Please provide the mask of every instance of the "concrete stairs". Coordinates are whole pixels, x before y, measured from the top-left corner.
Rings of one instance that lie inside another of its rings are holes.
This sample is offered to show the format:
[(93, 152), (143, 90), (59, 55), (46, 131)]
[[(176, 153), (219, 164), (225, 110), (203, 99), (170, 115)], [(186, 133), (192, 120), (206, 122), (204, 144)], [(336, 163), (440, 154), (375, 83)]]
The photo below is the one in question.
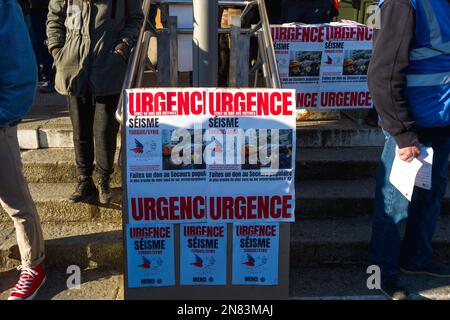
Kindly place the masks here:
[[(307, 122), (299, 124), (297, 132), (297, 187), (296, 220), (291, 229), (291, 297), (362, 296), (369, 294), (362, 289), (352, 289), (346, 284), (352, 281), (351, 273), (356, 269), (363, 284), (370, 236), (372, 203), (374, 192), (374, 177), (384, 139), (380, 129), (357, 125), (344, 117), (338, 121)], [(25, 175), (40, 214), (47, 242), (48, 267), (59, 269), (75, 264), (83, 268), (102, 268), (116, 274), (122, 272), (123, 258), (121, 216), (120, 168), (117, 169), (113, 179), (115, 196), (113, 202), (106, 207), (95, 204), (73, 204), (66, 200), (75, 187), (76, 176), (71, 138), (71, 128), (64, 100), (59, 95), (39, 95), (31, 112), (18, 129)], [(0, 269), (8, 269), (18, 264), (18, 252), (11, 223), (5, 213), (0, 208)], [(435, 240), (435, 254), (440, 259), (450, 261), (450, 192), (447, 192), (443, 205), (441, 218)], [(326, 291), (326, 283), (330, 277), (335, 277), (337, 288)]]

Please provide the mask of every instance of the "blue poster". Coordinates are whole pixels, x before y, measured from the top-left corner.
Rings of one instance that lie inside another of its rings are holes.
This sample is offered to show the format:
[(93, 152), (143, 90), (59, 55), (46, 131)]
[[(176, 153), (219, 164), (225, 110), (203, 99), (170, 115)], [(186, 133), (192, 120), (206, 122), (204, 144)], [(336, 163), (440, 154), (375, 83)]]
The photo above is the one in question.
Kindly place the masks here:
[(233, 258), (232, 285), (278, 285), (278, 263), (279, 241), (279, 223), (246, 224), (242, 223), (235, 223), (233, 227)]
[(227, 229), (226, 224), (211, 224), (202, 223), (198, 224), (182, 224), (180, 227), (180, 285), (226, 285), (227, 258)]
[(126, 239), (127, 243), (128, 265), (128, 287), (134, 287), (165, 286), (173, 286), (175, 283), (174, 258), (174, 229), (172, 224), (138, 224), (136, 225), (127, 225), (127, 232)]

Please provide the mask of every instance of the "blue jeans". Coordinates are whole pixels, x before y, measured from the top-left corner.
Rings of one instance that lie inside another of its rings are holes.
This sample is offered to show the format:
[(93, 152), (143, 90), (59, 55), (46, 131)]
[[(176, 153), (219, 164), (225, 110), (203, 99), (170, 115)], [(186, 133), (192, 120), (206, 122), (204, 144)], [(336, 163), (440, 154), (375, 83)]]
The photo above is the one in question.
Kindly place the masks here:
[[(376, 178), (376, 186), (372, 230), (372, 236), (370, 246), (370, 263), (379, 266), (384, 276), (397, 274), (397, 268), (399, 264), (408, 269), (419, 269), (425, 267), (431, 262), (432, 250), (432, 240), (440, 210), (440, 202), (446, 191), (448, 176), (448, 162), (450, 151), (450, 139), (438, 137), (428, 138), (420, 143), (432, 147), (434, 151), (432, 175), (432, 186), (431, 191), (415, 187), (411, 202), (406, 199), (389, 181), (392, 166), (395, 155), (396, 144), (393, 138), (385, 132), (386, 137), (385, 144)], [(400, 253), (400, 236), (398, 223), (407, 217), (405, 234)]]

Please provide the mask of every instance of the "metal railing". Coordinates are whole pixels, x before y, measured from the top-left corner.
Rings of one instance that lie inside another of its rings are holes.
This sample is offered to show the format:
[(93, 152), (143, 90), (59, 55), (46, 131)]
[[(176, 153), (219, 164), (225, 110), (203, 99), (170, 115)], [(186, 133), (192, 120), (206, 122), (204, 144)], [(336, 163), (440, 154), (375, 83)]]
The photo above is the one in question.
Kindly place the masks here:
[(124, 94), (125, 90), (133, 87), (138, 70), (137, 70), (136, 66), (141, 65), (139, 60), (142, 59), (142, 54), (143, 40), (146, 27), (151, 4), (152, 0), (144, 0), (143, 2), (144, 22), (140, 30), (139, 36), (135, 46), (132, 51), (127, 68), (125, 77), (120, 96), (116, 113), (116, 118), (119, 123), (123, 124), (123, 110), (125, 102)]
[[(152, 68), (164, 76), (165, 81), (158, 80), (158, 85), (167, 85), (176, 86), (177, 78), (177, 34), (193, 34), (193, 28), (177, 28), (177, 17), (166, 17), (168, 24), (166, 28), (155, 30), (148, 20), (151, 5), (192, 5), (192, 1), (186, 0), (143, 0), (144, 23), (141, 28), (138, 39), (130, 57), (123, 86), (116, 113), (116, 120), (123, 124), (123, 111), (125, 103), (124, 93), (126, 89), (142, 86), (143, 75), (146, 64), (146, 59), (151, 35), (155, 33), (158, 39), (158, 68)], [(218, 34), (230, 34), (232, 50), (238, 50), (243, 41), (250, 41), (250, 36), (256, 36), (258, 40), (259, 50), (258, 54), (259, 58), (257, 63), (249, 70), (248, 65), (248, 52), (246, 55), (241, 52), (230, 53), (230, 66), (230, 70), (234, 70), (234, 74), (230, 78), (229, 85), (234, 86), (244, 86), (248, 83), (237, 79), (238, 75), (248, 77), (250, 73), (255, 72), (255, 86), (258, 75), (258, 69), (262, 68), (266, 87), (273, 88), (281, 88), (281, 83), (271, 35), (268, 17), (264, 0), (256, 0), (252, 1), (218, 1), (218, 5), (224, 7), (244, 7), (240, 17), (242, 19), (253, 7), (257, 5), (260, 21), (253, 28), (240, 28), (240, 24), (232, 24), (231, 28), (218, 28)]]

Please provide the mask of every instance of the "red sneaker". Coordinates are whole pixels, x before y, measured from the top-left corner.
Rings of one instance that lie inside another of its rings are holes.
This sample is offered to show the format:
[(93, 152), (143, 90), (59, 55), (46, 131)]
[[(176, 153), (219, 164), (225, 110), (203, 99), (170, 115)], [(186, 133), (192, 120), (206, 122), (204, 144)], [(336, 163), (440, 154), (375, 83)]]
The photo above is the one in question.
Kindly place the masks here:
[(15, 286), (11, 291), (10, 295), (8, 300), (32, 300), (36, 295), (38, 291), (42, 286), (45, 282), (46, 278), (46, 274), (42, 264), (41, 264), (34, 268), (27, 268), (23, 266), (20, 266), (16, 269), (21, 270), (21, 272), (19, 280)]

